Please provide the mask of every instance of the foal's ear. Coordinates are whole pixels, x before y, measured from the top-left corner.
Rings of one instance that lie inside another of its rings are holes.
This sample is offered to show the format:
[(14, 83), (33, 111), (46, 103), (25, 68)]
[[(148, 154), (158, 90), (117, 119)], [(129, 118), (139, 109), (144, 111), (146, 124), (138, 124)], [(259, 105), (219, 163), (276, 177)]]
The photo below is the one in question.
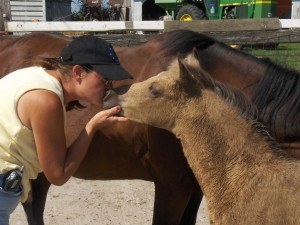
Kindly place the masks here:
[(195, 96), (200, 95), (201, 91), (201, 84), (200, 87), (198, 81), (197, 77), (197, 73), (199, 73), (199, 68), (200, 70), (199, 64), (195, 64), (196, 62), (192, 59), (189, 58), (188, 60), (193, 60), (191, 61), (185, 61), (188, 59), (186, 59), (181, 56), (178, 57), (179, 69), (179, 82), (183, 92), (190, 96)]
[(179, 62), (180, 80), (184, 88), (185, 93), (186, 92), (191, 90), (195, 88), (195, 89), (200, 91), (201, 93), (201, 89), (207, 88), (213, 86), (214, 86), (214, 81), (211, 77), (206, 71), (202, 69), (198, 60), (198, 54), (196, 49), (193, 49), (193, 53), (187, 58), (180, 57), (178, 58)]
[(201, 82), (203, 86), (207, 88), (215, 85), (215, 81), (214, 80), (209, 73), (204, 70), (201, 66), (199, 59), (200, 59), (198, 50), (195, 48), (194, 47), (193, 52), (194, 59), (197, 63), (197, 66), (196, 78), (200, 84)]
[(199, 65), (200, 68), (201, 66), (199, 59), (199, 54), (197, 48), (193, 48), (192, 53), (194, 57), (197, 61)]
[(191, 54), (190, 54), (186, 57), (185, 57), (182, 55), (178, 55), (179, 67), (181, 76), (188, 76), (186, 77), (182, 77), (180, 78), (189, 79), (187, 78), (195, 79), (196, 76), (195, 75), (199, 73), (200, 68), (200, 64), (198, 60), (198, 54), (196, 49), (194, 48)]

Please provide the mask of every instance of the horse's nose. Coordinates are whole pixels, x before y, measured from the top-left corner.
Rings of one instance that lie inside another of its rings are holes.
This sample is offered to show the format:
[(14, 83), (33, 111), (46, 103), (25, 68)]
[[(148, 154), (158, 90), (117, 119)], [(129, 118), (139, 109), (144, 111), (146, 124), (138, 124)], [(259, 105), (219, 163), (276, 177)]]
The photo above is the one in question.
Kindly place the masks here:
[(119, 104), (119, 95), (122, 95), (127, 92), (130, 86), (131, 85), (125, 85), (127, 86), (122, 86), (117, 88), (108, 90), (104, 98), (104, 103), (103, 105), (104, 109), (108, 109), (113, 107)]

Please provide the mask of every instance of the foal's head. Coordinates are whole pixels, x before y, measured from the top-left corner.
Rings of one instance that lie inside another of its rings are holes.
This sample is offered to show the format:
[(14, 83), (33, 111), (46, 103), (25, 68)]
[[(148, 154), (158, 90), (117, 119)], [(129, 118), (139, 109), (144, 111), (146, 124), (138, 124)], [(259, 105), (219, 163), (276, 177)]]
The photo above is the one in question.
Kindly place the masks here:
[[(172, 63), (167, 71), (164, 71), (153, 77), (152, 77), (145, 81), (138, 83), (132, 85), (126, 94), (119, 96), (123, 110), (124, 116), (135, 121), (170, 130), (172, 129), (178, 115), (186, 110), (187, 104), (195, 99), (201, 99), (202, 93), (205, 89), (214, 85), (214, 82), (208, 74), (201, 69), (196, 56), (196, 50), (185, 58), (180, 57)], [(201, 107), (198, 103), (197, 108)]]

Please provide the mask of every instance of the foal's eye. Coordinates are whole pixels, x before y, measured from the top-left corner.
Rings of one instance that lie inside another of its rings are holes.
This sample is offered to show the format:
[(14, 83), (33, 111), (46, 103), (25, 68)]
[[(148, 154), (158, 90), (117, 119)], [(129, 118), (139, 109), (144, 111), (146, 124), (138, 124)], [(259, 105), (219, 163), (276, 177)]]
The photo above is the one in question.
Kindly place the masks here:
[(159, 91), (157, 90), (158, 89), (153, 86), (151, 86), (147, 89), (149, 89), (150, 95), (151, 97), (155, 97), (154, 98), (159, 96)]

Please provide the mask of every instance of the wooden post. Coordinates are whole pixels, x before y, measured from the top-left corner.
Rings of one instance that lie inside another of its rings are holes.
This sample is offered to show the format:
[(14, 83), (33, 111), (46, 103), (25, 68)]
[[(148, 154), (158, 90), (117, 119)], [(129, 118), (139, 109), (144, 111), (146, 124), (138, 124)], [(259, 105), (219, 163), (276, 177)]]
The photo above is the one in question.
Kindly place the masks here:
[[(10, 20), (10, 0), (2, 0), (2, 4), (0, 6), (0, 31), (4, 31), (4, 21), (6, 20)], [(7, 17), (3, 18), (3, 16), (4, 15)]]
[(144, 0), (131, 0), (131, 20), (134, 21), (142, 21), (142, 4), (146, 1)]

